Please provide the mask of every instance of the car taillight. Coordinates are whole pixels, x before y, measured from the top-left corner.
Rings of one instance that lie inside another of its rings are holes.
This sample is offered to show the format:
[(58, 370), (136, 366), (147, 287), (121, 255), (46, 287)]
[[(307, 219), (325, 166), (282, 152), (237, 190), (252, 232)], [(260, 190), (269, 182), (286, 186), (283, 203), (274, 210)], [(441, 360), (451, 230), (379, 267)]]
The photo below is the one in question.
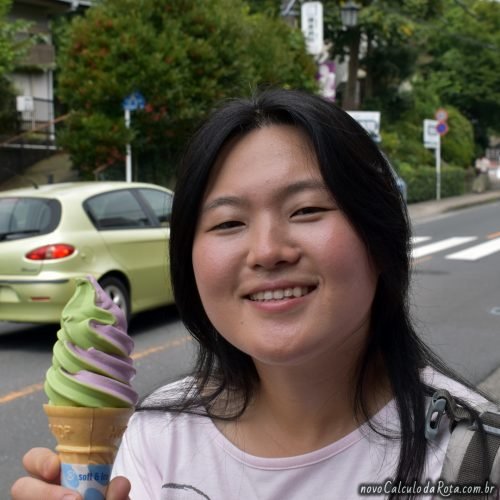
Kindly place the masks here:
[(30, 260), (51, 260), (63, 258), (71, 255), (75, 252), (75, 248), (73, 246), (66, 244), (56, 244), (52, 245), (48, 245), (37, 248), (33, 250), (26, 254), (26, 258)]

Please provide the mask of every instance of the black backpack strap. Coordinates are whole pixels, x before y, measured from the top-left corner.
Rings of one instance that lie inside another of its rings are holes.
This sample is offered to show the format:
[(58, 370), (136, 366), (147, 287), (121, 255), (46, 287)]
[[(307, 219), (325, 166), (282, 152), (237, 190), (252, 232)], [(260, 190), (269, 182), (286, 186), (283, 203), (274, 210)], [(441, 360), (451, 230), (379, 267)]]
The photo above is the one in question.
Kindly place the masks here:
[(446, 414), (450, 421), (451, 434), (444, 461), (441, 475), (441, 479), (450, 485), (484, 485), (486, 480), (489, 487), (495, 487), (490, 496), (472, 494), (448, 497), (460, 499), (466, 498), (470, 500), (490, 498), (494, 499), (498, 498), (498, 487), (500, 483), (500, 414), (489, 410), (482, 411), (479, 416), (485, 435), (485, 440), (481, 439), (478, 424), (468, 410), (458, 405), (448, 391), (440, 389), (434, 394), (427, 413), (425, 434), (428, 440), (434, 439), (437, 434), (442, 416)]

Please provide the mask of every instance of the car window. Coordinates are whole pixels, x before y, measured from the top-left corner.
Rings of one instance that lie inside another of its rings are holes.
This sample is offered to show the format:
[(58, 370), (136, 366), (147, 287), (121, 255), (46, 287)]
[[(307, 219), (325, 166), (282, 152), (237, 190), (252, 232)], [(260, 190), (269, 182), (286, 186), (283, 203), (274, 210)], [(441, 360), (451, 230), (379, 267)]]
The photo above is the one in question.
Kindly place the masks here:
[(120, 229), (146, 227), (151, 227), (152, 223), (148, 216), (132, 193), (128, 190), (119, 190), (98, 195), (87, 200), (84, 204), (84, 206), (92, 221), (97, 228), (102, 230), (109, 229)]
[(54, 230), (57, 226), (60, 220), (61, 212), (61, 207), (59, 201), (53, 199), (49, 199), (22, 197), (9, 197), (7, 198), (0, 198), (0, 241), (24, 238), (37, 235), (46, 234)]
[(146, 188), (144, 189), (139, 189), (140, 194), (145, 198), (162, 226), (168, 226), (170, 222), (173, 196), (169, 193), (153, 189)]

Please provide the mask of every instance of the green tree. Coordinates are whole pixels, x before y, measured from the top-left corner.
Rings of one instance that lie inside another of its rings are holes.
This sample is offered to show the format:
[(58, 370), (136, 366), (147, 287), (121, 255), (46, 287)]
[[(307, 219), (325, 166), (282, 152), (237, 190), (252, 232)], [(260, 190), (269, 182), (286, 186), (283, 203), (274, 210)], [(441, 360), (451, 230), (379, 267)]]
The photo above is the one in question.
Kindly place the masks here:
[(439, 96), (442, 102), (451, 104), (462, 112), (474, 125), (476, 142), (483, 148), (488, 145), (488, 135), (492, 132), (500, 133), (500, 3), (486, 0), (446, 0), (446, 7), (441, 18), (436, 21), (428, 37), (428, 62), (421, 69), (421, 74), (429, 88)]
[[(419, 53), (425, 40), (423, 34), (426, 25), (441, 14), (443, 0), (364, 0), (356, 2), (360, 7), (357, 26), (346, 29), (341, 25), (341, 12), (342, 0), (325, 0), (325, 37), (332, 42), (332, 56), (342, 59), (349, 55), (348, 83), (343, 93), (342, 104), (345, 109), (363, 108), (363, 100), (372, 108), (376, 102), (377, 107), (393, 107), (397, 102), (400, 85), (415, 72)], [(355, 100), (355, 87), (359, 68), (365, 72), (364, 93), (360, 103)]]
[[(140, 168), (138, 178), (163, 183), (173, 175), (176, 161), (187, 137), (201, 119), (220, 99), (249, 93), (260, 84), (278, 84), (315, 90), (315, 67), (311, 58), (307, 56), (301, 34), (278, 19), (252, 12), (243, 0), (169, 0), (103, 0), (82, 17), (73, 19), (66, 35), (62, 37), (58, 63), (59, 98), (73, 111), (60, 141), (70, 152), (75, 166), (88, 178), (97, 167), (123, 162), (125, 143), (130, 140)], [(123, 99), (133, 91), (139, 91), (145, 96), (147, 104), (144, 110), (133, 113), (131, 131), (125, 128), (121, 104)]]
[[(407, 92), (404, 96), (405, 103), (398, 116), (392, 116), (387, 112), (387, 119), (383, 123), (382, 144), (387, 154), (397, 163), (405, 163), (417, 167), (425, 165), (434, 165), (434, 153), (423, 147), (423, 119), (434, 119), (435, 111), (442, 106), (442, 101), (436, 93), (432, 93), (422, 80), (415, 80), (412, 86), (411, 92)], [(451, 165), (467, 168), (471, 165), (474, 155), (474, 141), (472, 124), (458, 109), (450, 105), (445, 106), (448, 113), (449, 132), (441, 140), (441, 152), (443, 161)]]
[(30, 45), (31, 41), (21, 35), (28, 27), (28, 23), (20, 21), (13, 21), (7, 18), (11, 8), (12, 0), (0, 0), (0, 133), (11, 133), (15, 131), (15, 127), (17, 115), (15, 105), (15, 91), (11, 83), (8, 78), (8, 74), (14, 69)]

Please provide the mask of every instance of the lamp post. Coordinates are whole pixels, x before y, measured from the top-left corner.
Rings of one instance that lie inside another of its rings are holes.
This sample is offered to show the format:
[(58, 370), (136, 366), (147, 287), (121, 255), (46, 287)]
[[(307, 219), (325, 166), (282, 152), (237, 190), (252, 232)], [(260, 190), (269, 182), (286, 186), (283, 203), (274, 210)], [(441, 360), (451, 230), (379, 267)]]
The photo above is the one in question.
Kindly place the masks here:
[(344, 3), (341, 9), (341, 17), (342, 25), (347, 28), (355, 27), (357, 25), (358, 17), (358, 12), (360, 8), (359, 6), (355, 4), (352, 0), (347, 1), (349, 2)]
[(343, 100), (343, 108), (349, 110), (355, 110), (358, 106), (356, 95), (357, 85), (357, 75), (359, 63), (360, 32), (357, 27), (359, 6), (355, 4), (352, 0), (348, 0), (341, 8), (341, 16), (342, 24), (346, 29), (350, 31), (349, 51), (348, 75), (345, 94)]

